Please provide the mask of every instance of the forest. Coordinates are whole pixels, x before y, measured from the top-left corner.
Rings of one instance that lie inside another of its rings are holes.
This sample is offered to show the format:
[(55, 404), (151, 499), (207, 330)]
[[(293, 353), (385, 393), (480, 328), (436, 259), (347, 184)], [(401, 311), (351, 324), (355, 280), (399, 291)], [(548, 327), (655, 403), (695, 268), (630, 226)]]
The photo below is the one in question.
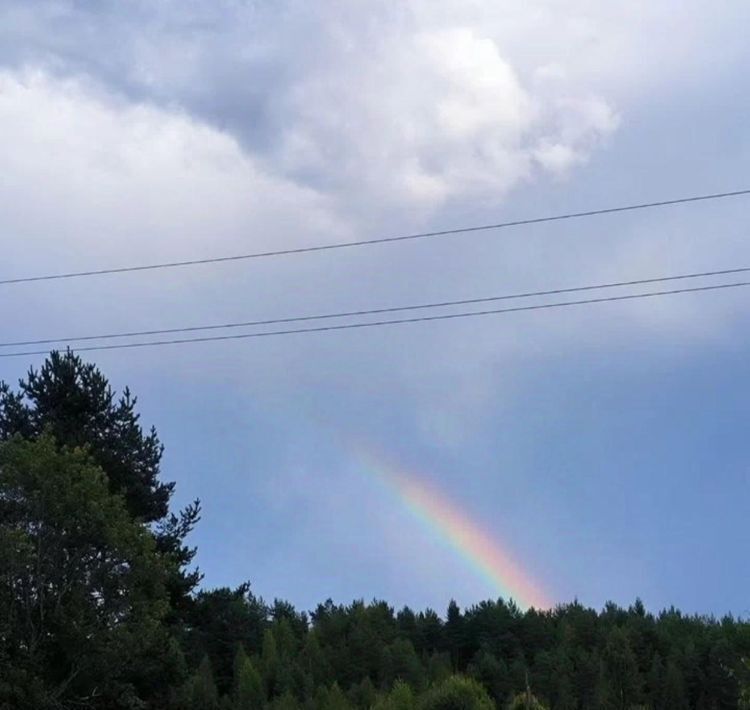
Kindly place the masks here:
[(445, 611), (394, 609), (386, 601), (322, 602), (315, 610), (299, 610), (283, 600), (263, 601), (246, 582), (235, 588), (210, 588), (195, 565), (196, 552), (187, 539), (202, 517), (199, 500), (178, 511), (170, 507), (175, 485), (159, 478), (163, 447), (156, 430), (142, 427), (135, 398), (128, 389), (116, 394), (101, 370), (71, 352), (52, 352), (38, 371), (33, 369), (15, 386), (0, 382), (0, 709), (5, 710), (89, 709), (240, 710), (450, 709), (661, 710), (750, 710), (750, 623), (740, 618), (685, 615), (673, 607), (653, 614), (637, 599), (626, 609), (609, 602), (600, 612), (573, 601), (548, 610), (521, 609), (511, 600), (494, 598), (464, 609), (450, 601)]

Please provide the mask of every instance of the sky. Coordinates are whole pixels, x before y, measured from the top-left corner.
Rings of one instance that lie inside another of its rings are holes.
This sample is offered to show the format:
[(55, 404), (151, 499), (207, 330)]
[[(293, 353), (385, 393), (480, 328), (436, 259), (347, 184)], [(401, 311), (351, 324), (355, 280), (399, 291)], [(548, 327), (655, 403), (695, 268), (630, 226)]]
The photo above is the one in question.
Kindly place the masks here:
[[(390, 236), (749, 188), (748, 4), (742, 0), (634, 2), (470, 0), (344, 1), (161, 0), (110, 2), (0, 0), (0, 278), (203, 258)], [(453, 597), (463, 606), (503, 595), (528, 603), (631, 604), (638, 596), (653, 610), (675, 605), (691, 613), (750, 614), (749, 439), (750, 324), (746, 290), (732, 290), (379, 328), (89, 353), (119, 390), (127, 384), (138, 396), (144, 425), (155, 424), (164, 443), (163, 477), (177, 482), (176, 507), (200, 497), (204, 516), (192, 538), (207, 587), (251, 582), (254, 592), (311, 610), (318, 602), (376, 598), (442, 612)], [(0, 286), (3, 341), (165, 328), (395, 306), (749, 266), (748, 196), (731, 199), (444, 238), (178, 269)], [(0, 358), (0, 379), (14, 382), (43, 357)]]

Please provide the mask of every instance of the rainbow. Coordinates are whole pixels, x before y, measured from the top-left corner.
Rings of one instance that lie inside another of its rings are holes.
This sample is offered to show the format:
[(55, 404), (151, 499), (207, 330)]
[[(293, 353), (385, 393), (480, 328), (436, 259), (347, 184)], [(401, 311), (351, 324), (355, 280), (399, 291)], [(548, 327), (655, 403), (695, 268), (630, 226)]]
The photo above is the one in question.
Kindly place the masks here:
[(539, 587), (511, 556), (509, 552), (456, 505), (448, 500), (439, 490), (419, 476), (401, 471), (368, 452), (362, 456), (367, 472), (396, 494), (406, 508), (422, 523), (425, 528), (455, 552), (482, 578), (489, 583), (499, 596), (514, 600), (521, 608), (549, 609), (553, 605)]

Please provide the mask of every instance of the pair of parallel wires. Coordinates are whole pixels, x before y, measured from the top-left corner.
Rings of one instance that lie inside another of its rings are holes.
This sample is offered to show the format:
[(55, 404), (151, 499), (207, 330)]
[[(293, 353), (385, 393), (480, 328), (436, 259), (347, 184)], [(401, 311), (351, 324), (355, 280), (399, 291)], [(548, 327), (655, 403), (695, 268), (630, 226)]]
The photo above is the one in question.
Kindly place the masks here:
[[(638, 299), (648, 299), (680, 294), (705, 292), (750, 286), (748, 280), (649, 291), (632, 294), (579, 298), (548, 303), (502, 307), (423, 315), (425, 311), (462, 306), (475, 306), (522, 299), (583, 293), (627, 287), (690, 281), (704, 278), (744, 274), (750, 272), (750, 266), (588, 285), (473, 298), (248, 321), (88, 335), (31, 339), (0, 342), (0, 358), (46, 354), (46, 350), (1, 351), (7, 349), (47, 345), (64, 345), (79, 352), (126, 349), (335, 331), (368, 328), (562, 308)], [(96, 277), (144, 271), (153, 271), (294, 255), (446, 237), (531, 225), (738, 197), (750, 195), (750, 189), (642, 203), (459, 228), (354, 241), (323, 244), (228, 256), (40, 275), (0, 279), (0, 287), (47, 281)], [(277, 326), (273, 329), (249, 332), (180, 337), (174, 335), (269, 326)], [(361, 318), (367, 316), (380, 316), (375, 320), (348, 322), (330, 322), (348, 318)], [(96, 342), (169, 335), (165, 338), (122, 342)], [(391, 314), (414, 313), (418, 314), (391, 318)], [(315, 322), (324, 324), (298, 326)], [(85, 343), (81, 346), (70, 347), (75, 343)]]

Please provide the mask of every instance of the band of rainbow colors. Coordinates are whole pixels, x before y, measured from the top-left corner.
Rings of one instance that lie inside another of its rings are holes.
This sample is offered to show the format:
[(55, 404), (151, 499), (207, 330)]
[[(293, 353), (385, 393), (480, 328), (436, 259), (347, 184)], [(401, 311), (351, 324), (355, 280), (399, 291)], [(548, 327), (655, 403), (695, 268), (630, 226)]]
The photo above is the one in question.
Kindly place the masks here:
[(368, 473), (384, 484), (397, 496), (405, 507), (422, 523), (426, 530), (435, 536), (452, 549), (482, 578), (487, 581), (498, 595), (513, 600), (522, 608), (548, 609), (553, 606), (548, 597), (512, 557), (510, 553), (454, 503), (450, 501), (435, 487), (416, 475), (400, 470), (369, 452), (362, 455)]

